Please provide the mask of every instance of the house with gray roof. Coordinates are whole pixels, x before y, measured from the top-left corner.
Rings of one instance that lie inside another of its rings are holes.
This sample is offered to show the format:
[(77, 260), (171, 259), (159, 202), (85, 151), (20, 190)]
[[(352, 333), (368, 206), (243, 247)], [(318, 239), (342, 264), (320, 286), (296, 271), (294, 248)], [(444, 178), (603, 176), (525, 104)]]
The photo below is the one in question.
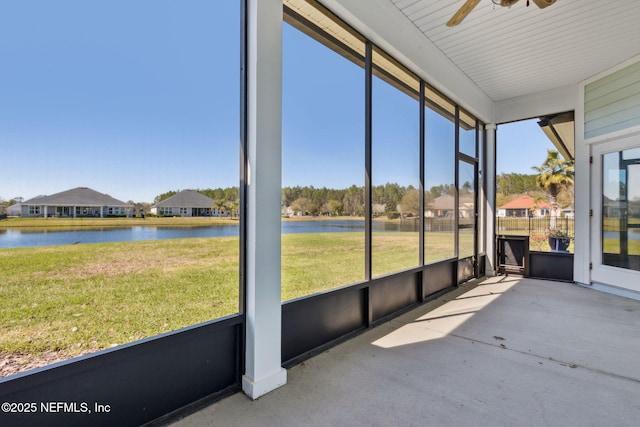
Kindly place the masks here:
[(6, 213), (8, 216), (13, 217), (20, 216), (22, 213), (22, 203), (17, 203), (15, 204), (10, 206), (6, 208)]
[(21, 203), (21, 216), (26, 217), (64, 217), (68, 218), (85, 217), (96, 217), (101, 218), (111, 216), (122, 216), (127, 215), (127, 204), (120, 200), (86, 187), (79, 187), (51, 195), (41, 195), (28, 200)]
[(226, 216), (226, 213), (216, 206), (215, 200), (200, 193), (194, 190), (184, 190), (158, 203), (151, 207), (150, 213), (162, 216), (177, 216), (186, 217), (209, 216)]
[[(435, 198), (433, 202), (429, 204), (425, 210), (425, 217), (431, 218), (434, 217), (452, 217), (455, 213), (455, 207), (456, 201), (454, 195), (446, 194)], [(459, 209), (458, 208), (460, 218), (468, 218), (472, 215), (474, 207), (474, 200), (473, 198), (461, 196), (458, 201)]]

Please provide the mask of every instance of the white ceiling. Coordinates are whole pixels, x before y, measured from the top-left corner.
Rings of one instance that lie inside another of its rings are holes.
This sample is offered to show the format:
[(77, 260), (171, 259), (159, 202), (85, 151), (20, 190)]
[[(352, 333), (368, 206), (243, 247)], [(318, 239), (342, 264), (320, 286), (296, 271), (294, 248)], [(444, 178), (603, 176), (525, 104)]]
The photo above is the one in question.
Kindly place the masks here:
[(460, 25), (451, 28), (444, 25), (466, 0), (386, 0), (399, 10), (419, 31), (493, 101), (501, 101), (578, 83), (626, 60), (640, 54), (640, 0), (560, 0), (545, 9), (539, 9), (533, 2), (526, 8), (527, 0), (521, 0), (511, 8), (495, 7), (491, 0), (482, 0)]

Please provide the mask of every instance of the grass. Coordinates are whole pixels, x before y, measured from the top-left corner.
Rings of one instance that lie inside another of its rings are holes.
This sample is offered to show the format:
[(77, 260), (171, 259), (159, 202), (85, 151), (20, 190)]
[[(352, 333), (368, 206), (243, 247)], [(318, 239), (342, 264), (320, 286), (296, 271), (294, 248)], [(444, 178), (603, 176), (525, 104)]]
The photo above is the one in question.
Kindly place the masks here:
[(238, 219), (211, 217), (147, 217), (143, 218), (10, 218), (0, 221), (0, 230), (7, 229), (21, 229), (26, 228), (38, 230), (47, 229), (54, 229), (63, 230), (92, 228), (146, 226), (204, 226), (216, 224), (223, 224), (236, 223)]
[(282, 236), (282, 300), (285, 301), (364, 280), (364, 232), (338, 233), (288, 234)]
[(282, 216), (281, 219), (284, 222), (299, 222), (322, 221), (364, 221), (365, 217), (349, 216), (299, 216), (296, 215), (292, 216)]
[(0, 326), (2, 333), (0, 352), (39, 352), (52, 350), (81, 353), (110, 347), (237, 312), (238, 302), (238, 237), (222, 237), (214, 239), (185, 239), (9, 249), (0, 250), (0, 275), (4, 278), (0, 288)]
[[(604, 217), (603, 220), (603, 231), (620, 231), (620, 226), (621, 228), (620, 222), (621, 222), (620, 218), (612, 217)], [(632, 218), (627, 218), (628, 224), (640, 225), (640, 218), (634, 217), (630, 217)]]
[[(239, 295), (238, 276), (238, 237), (217, 237), (5, 249), (0, 249), (0, 328), (0, 354), (15, 353), (35, 354), (56, 351), (72, 356), (111, 347), (238, 312)], [(364, 280), (364, 232), (345, 233), (290, 234), (282, 236), (282, 300), (289, 300)], [(418, 266), (418, 233), (373, 233), (374, 276)], [(434, 251), (428, 251), (430, 258), (448, 258), (452, 239), (448, 234), (428, 233), (428, 241)]]
[[(620, 254), (620, 241), (617, 239), (608, 238), (603, 240), (604, 251), (605, 253), (614, 254)], [(629, 255), (640, 255), (640, 240), (629, 240), (627, 249)]]
[[(365, 255), (364, 232), (343, 232), (338, 233), (289, 234), (282, 236), (282, 300), (286, 301), (346, 285), (363, 281), (365, 277)], [(372, 275), (375, 277), (419, 266), (419, 233), (403, 232), (375, 232), (372, 238)], [(425, 262), (428, 263), (452, 257), (453, 240), (450, 234), (442, 233), (428, 233)]]
[(372, 233), (372, 276), (375, 277), (419, 266), (419, 232), (380, 232), (378, 233)]

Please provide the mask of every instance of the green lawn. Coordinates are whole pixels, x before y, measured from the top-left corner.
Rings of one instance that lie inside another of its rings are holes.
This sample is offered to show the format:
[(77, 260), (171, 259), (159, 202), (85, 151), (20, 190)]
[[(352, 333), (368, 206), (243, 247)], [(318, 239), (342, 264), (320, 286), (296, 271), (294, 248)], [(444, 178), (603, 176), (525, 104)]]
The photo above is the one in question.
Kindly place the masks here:
[[(70, 356), (111, 347), (238, 312), (239, 287), (238, 282), (238, 237), (217, 237), (21, 248), (0, 250), (0, 342), (0, 355), (10, 353), (35, 354), (54, 351)], [(364, 280), (364, 232), (339, 233), (290, 234), (282, 236), (282, 300), (286, 301)], [(418, 266), (418, 234), (407, 232), (386, 232), (373, 235), (374, 260), (374, 276)], [(452, 240), (449, 234), (428, 233), (429, 251), (428, 261), (450, 257)]]
[(353, 233), (324, 233), (302, 234), (288, 234), (282, 236), (282, 300), (285, 301), (364, 280), (364, 233), (360, 232)]
[[(616, 254), (620, 254), (621, 250), (620, 249), (620, 241), (617, 239), (604, 239), (603, 245), (605, 253)], [(627, 250), (629, 255), (640, 255), (640, 240), (628, 240), (628, 246)]]
[(378, 233), (372, 233), (372, 276), (376, 277), (419, 266), (419, 232), (380, 232)]
[(236, 312), (238, 305), (238, 237), (224, 237), (213, 239), (184, 239), (9, 249), (0, 250), (0, 274), (3, 279), (0, 289), (0, 327), (2, 331), (0, 351), (96, 350), (154, 335)]
[[(604, 217), (603, 220), (603, 231), (619, 231), (621, 227), (620, 222), (620, 218), (610, 217)], [(628, 224), (639, 225), (640, 223), (640, 218), (632, 217), (627, 219)]]

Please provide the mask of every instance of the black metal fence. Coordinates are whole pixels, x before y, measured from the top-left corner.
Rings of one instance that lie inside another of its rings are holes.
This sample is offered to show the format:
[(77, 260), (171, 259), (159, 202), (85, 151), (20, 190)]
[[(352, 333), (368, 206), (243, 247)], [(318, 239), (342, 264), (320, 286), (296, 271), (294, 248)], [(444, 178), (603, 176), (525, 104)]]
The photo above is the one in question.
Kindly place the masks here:
[(546, 235), (551, 229), (560, 230), (566, 233), (570, 237), (574, 237), (574, 218), (563, 218), (539, 217), (531, 218), (498, 217), (496, 220), (496, 234), (509, 234)]
[[(566, 233), (568, 237), (574, 237), (574, 218), (531, 217), (527, 218), (521, 217), (496, 217), (496, 234), (504, 234), (535, 235), (541, 236), (546, 235), (553, 229)], [(455, 229), (455, 222), (453, 218), (425, 218), (424, 224), (426, 232), (445, 232), (452, 233)], [(419, 217), (401, 218), (401, 231), (419, 231)], [(459, 228), (466, 228), (473, 227), (473, 218), (459, 218)]]

